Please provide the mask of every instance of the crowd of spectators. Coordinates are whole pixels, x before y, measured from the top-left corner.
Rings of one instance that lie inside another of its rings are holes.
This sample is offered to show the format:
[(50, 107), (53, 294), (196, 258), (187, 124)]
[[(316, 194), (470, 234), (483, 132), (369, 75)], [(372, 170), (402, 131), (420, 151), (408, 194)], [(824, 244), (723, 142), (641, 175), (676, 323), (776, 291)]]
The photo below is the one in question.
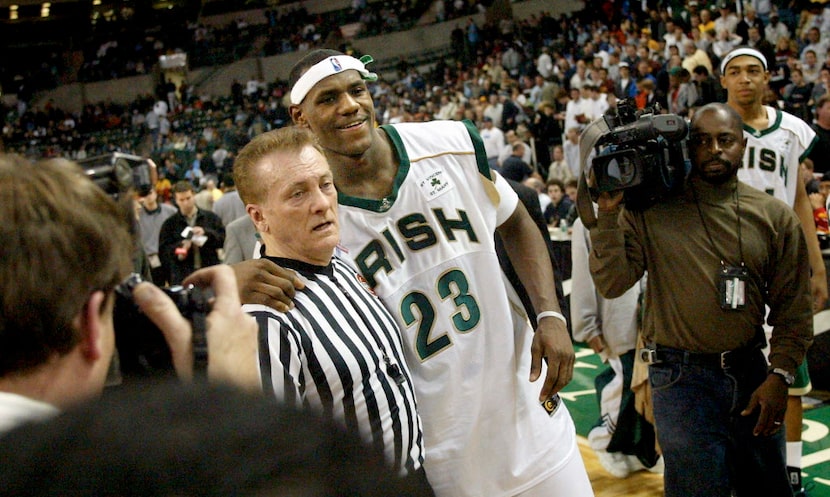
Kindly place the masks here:
[[(27, 49), (23, 40), (15, 40), (15, 62), (0, 71), (1, 78), (11, 92), (15, 93), (24, 82), (39, 89), (48, 89), (63, 83), (78, 81), (87, 82), (149, 74), (162, 55), (187, 54), (190, 67), (226, 64), (249, 56), (269, 56), (312, 48), (341, 35), (341, 27), (359, 23), (360, 28), (351, 33), (354, 39), (411, 28), (429, 9), (429, 3), (410, 0), (388, 0), (371, 2), (354, 0), (349, 8), (324, 13), (312, 14), (299, 2), (280, 10), (269, 8), (264, 2), (261, 14), (253, 15), (244, 11), (233, 20), (224, 24), (206, 21), (183, 9), (161, 13), (137, 11), (127, 6), (96, 16), (90, 27), (76, 30), (68, 52), (62, 54), (58, 48), (63, 42), (39, 38)], [(451, 19), (480, 11), (484, 6), (478, 2), (452, 1), (432, 17), (434, 21)], [(245, 2), (247, 10), (255, 6), (253, 2)]]
[[(394, 78), (383, 78), (372, 88), (380, 123), (442, 119), (470, 119), (482, 128), (487, 116), (502, 133), (515, 132), (532, 150), (531, 164), (547, 179), (553, 146), (563, 145), (567, 162), (569, 136), (616, 104), (619, 98), (633, 98), (639, 108), (658, 104), (662, 109), (688, 116), (701, 104), (724, 99), (719, 83), (720, 38), (753, 46), (768, 52), (773, 76), (769, 99), (811, 123), (815, 104), (830, 84), (830, 59), (825, 24), (830, 22), (830, 9), (813, 3), (794, 13), (773, 1), (771, 10), (759, 13), (749, 2), (737, 15), (735, 3), (719, 0), (717, 4), (691, 0), (672, 9), (626, 10), (609, 2), (595, 2), (576, 14), (555, 18), (545, 11), (521, 20), (505, 17), (480, 25), (471, 17), (458, 18), (450, 36), (451, 57), (442, 58), (424, 69), (401, 59)], [(78, 116), (61, 110), (53, 101), (39, 109), (4, 109), (3, 138), (8, 149), (32, 156), (66, 156), (74, 159), (115, 151), (153, 155), (159, 164), (174, 161), (183, 169), (199, 151), (209, 156), (218, 148), (234, 152), (257, 133), (285, 125), (288, 121), (285, 81), (262, 82), (250, 93), (239, 82), (227, 95), (212, 97), (195, 95), (182, 89), (162, 119), (167, 129), (149, 131), (155, 102), (168, 100), (164, 89), (157, 95), (147, 95), (126, 106), (101, 103), (87, 105)], [(568, 164), (575, 177), (579, 166)], [(285, 24), (274, 18), (272, 28)]]

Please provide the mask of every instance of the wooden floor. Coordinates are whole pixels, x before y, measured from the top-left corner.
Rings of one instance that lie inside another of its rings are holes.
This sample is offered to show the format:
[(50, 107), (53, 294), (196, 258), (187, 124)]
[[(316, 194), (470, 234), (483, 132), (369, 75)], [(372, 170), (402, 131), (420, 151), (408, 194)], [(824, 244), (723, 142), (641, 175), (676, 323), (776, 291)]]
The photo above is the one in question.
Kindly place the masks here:
[(595, 497), (663, 497), (663, 482), (662, 475), (658, 475), (645, 471), (636, 472), (624, 479), (615, 478), (600, 465), (595, 454), (584, 437), (579, 437), (579, 447), (595, 493)]

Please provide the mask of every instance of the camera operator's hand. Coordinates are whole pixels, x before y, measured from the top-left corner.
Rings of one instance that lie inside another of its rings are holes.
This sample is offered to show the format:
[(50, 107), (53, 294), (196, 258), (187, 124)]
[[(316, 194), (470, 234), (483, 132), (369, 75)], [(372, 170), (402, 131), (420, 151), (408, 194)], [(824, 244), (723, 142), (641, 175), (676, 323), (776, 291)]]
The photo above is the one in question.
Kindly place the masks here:
[[(183, 283), (213, 289), (212, 311), (207, 315), (208, 376), (210, 380), (232, 383), (245, 388), (261, 389), (257, 361), (257, 325), (253, 318), (242, 311), (233, 271), (223, 265), (216, 265), (198, 271), (189, 276)], [(190, 381), (193, 377), (193, 357), (192, 330), (190, 322), (180, 314), (174, 302), (162, 291), (154, 285), (145, 282), (138, 285), (133, 291), (134, 300), (141, 310), (163, 333), (170, 348), (174, 366), (180, 379)]]
[(610, 192), (601, 192), (597, 201), (599, 212), (609, 212), (617, 209), (623, 198), (623, 190)]
[(232, 270), (227, 265), (216, 265), (194, 272), (182, 282), (186, 285), (192, 284), (198, 287), (211, 287), (214, 293), (211, 312), (207, 315), (208, 366), (208, 376), (211, 381), (230, 383), (242, 387), (261, 391), (261, 383), (258, 365), (258, 327), (254, 318), (243, 311), (238, 292), (236, 279)]

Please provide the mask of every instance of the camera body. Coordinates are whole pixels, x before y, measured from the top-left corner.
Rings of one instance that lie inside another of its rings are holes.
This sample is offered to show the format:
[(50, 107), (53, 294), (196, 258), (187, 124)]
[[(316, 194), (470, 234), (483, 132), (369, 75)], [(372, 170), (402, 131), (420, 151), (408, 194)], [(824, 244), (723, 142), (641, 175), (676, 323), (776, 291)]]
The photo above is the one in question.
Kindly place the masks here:
[[(114, 319), (115, 337), (122, 377), (126, 380), (140, 378), (174, 375), (171, 352), (162, 332), (138, 307), (133, 300), (132, 290), (143, 280), (139, 274), (135, 273), (116, 288)], [(186, 287), (178, 285), (162, 289), (173, 301), (181, 314), (193, 325), (194, 347), (198, 348), (199, 344), (207, 345), (204, 339), (204, 319), (211, 310), (212, 290), (191, 286)], [(194, 356), (198, 357), (202, 354), (206, 354), (206, 350), (194, 350)]]
[(117, 152), (105, 155), (92, 157), (77, 161), (91, 179), (105, 192), (116, 199), (125, 192), (132, 190), (141, 196), (145, 196), (154, 188), (157, 177), (157, 171), (153, 162), (141, 157)]
[(607, 129), (594, 144), (595, 155), (591, 161), (589, 190), (595, 202), (600, 193), (623, 190), (626, 207), (634, 210), (647, 208), (661, 199), (676, 194), (681, 188), (691, 168), (686, 146), (688, 125), (683, 117), (672, 114), (658, 114), (659, 108), (639, 111), (631, 100), (620, 100), (616, 112), (610, 111), (603, 116)]

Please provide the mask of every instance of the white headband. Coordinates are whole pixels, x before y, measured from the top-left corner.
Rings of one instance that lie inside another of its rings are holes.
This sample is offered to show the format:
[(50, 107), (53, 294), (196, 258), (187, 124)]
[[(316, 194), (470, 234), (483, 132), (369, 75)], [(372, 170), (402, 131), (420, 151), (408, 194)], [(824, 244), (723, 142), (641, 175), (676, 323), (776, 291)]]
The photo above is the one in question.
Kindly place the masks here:
[(765, 71), (768, 71), (768, 64), (766, 59), (760, 51), (752, 48), (745, 47), (735, 49), (728, 53), (723, 59), (720, 66), (720, 72), (723, 74), (728, 63), (736, 57), (745, 55), (759, 59), (763, 65)]
[(300, 104), (308, 93), (317, 83), (323, 79), (341, 72), (347, 70), (353, 69), (358, 71), (364, 80), (371, 81), (375, 81), (379, 78), (376, 73), (371, 72), (366, 69), (365, 65), (374, 61), (370, 55), (365, 55), (358, 59), (344, 54), (326, 58), (312, 66), (298, 79), (291, 91), (290, 96), (291, 105), (296, 105)]

